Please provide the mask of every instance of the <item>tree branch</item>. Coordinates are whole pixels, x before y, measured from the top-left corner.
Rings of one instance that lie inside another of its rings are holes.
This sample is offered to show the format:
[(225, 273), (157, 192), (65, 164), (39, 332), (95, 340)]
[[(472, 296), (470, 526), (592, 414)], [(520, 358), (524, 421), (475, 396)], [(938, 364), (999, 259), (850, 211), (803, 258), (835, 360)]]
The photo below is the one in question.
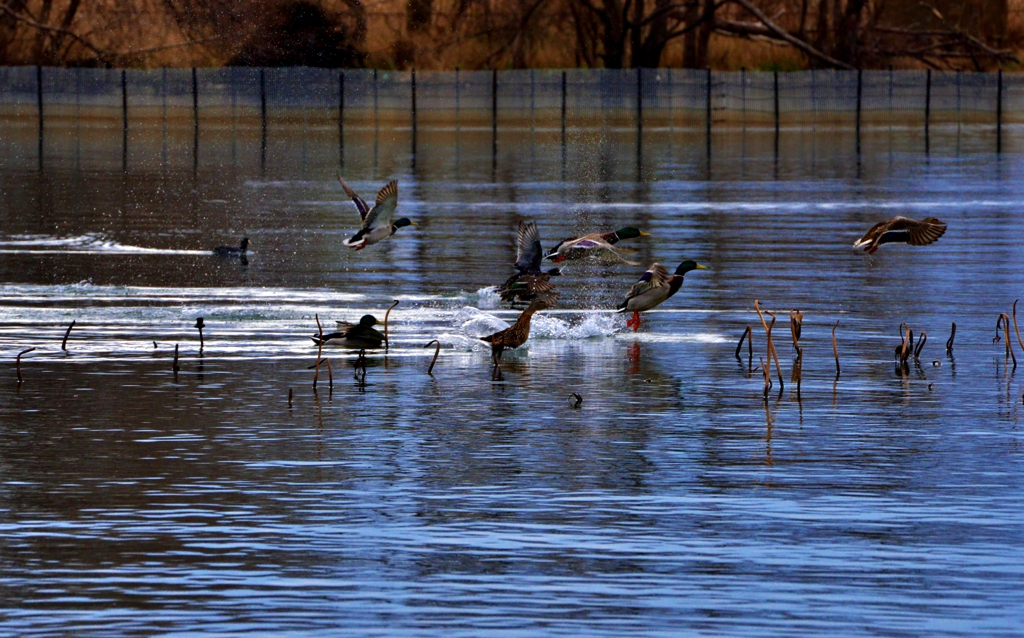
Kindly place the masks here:
[(112, 67), (113, 65), (107, 53), (92, 44), (80, 35), (69, 29), (50, 26), (30, 18), (22, 15), (13, 9), (6, 2), (0, 2), (0, 11), (14, 19), (24, 23), (36, 29), (62, 35), (69, 37), (94, 54), (96, 58), (108, 67)]
[(767, 36), (782, 40), (802, 51), (809, 56), (817, 59), (833, 67), (850, 70), (854, 70), (853, 66), (829, 56), (789, 33), (777, 25), (761, 11), (748, 0), (730, 0), (748, 11), (765, 27)]

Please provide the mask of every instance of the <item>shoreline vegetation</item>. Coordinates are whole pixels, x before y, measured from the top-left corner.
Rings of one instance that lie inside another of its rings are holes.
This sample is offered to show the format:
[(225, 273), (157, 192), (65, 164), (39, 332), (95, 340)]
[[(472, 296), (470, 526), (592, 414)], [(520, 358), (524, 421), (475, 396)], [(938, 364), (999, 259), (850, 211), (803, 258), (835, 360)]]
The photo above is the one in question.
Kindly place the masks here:
[(818, 68), (865, 69), (903, 68), (970, 71), (1019, 70), (1024, 52), (1024, 0), (932, 0), (928, 2), (885, 2), (881, 0), (131, 0), (84, 3), (79, 0), (0, 0), (0, 65), (94, 66), (107, 67), (308, 66), (338, 68), (453, 70), (548, 68), (645, 68), (662, 67), (784, 71)]

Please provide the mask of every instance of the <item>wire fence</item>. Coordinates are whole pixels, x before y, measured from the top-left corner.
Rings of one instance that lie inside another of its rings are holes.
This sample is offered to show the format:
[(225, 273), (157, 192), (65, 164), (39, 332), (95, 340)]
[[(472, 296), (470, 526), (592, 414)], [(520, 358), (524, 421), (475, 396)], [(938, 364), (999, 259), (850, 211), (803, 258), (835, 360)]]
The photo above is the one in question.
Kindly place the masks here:
[(641, 133), (661, 127), (705, 133), (709, 155), (713, 133), (752, 128), (788, 132), (804, 130), (854, 132), (859, 147), (861, 130), (900, 129), (922, 132), (927, 146), (931, 131), (944, 127), (979, 126), (991, 131), (996, 152), (1003, 150), (1003, 128), (1024, 122), (1024, 76), (1011, 74), (914, 71), (717, 72), (685, 69), (608, 70), (398, 71), (293, 68), (112, 69), (0, 67), (0, 130), (38, 131), (40, 159), (46, 132), (64, 128), (121, 129), (126, 156), (129, 134), (158, 126), (192, 130), (198, 148), (200, 130), (229, 127), (258, 131), (265, 150), (269, 129), (296, 124), (336, 137), (343, 154), (346, 130), (371, 127), (410, 131), (415, 154), (418, 130), (451, 126), (492, 130), (496, 147), (499, 132), (529, 125), (560, 133), (563, 146), (567, 132), (597, 128), (637, 129)]

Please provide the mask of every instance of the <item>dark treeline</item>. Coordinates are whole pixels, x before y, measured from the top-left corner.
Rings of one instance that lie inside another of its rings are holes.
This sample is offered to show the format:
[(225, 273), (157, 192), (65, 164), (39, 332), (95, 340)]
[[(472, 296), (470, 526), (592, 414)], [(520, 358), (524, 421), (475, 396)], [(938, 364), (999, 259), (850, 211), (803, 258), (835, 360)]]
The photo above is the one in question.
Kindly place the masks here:
[(1024, 44), (1024, 30), (1018, 22), (1020, 0), (933, 0), (929, 3), (877, 0), (124, 0), (0, 0), (0, 65), (169, 66), (226, 65), (416, 68), (645, 67), (669, 66), (731, 68), (883, 68), (889, 66), (981, 70), (1020, 64), (1015, 51)]

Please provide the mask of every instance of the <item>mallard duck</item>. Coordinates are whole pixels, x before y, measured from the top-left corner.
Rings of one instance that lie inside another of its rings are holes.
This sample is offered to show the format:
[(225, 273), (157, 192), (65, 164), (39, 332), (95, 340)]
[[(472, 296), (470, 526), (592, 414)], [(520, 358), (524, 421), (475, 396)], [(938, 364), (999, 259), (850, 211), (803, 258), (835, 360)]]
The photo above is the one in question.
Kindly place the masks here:
[(860, 239), (853, 246), (857, 248), (863, 248), (869, 254), (873, 254), (882, 244), (900, 242), (915, 246), (929, 245), (938, 239), (945, 233), (947, 226), (937, 218), (931, 217), (918, 221), (901, 216), (897, 216), (887, 221), (876, 224)]
[(582, 259), (586, 257), (610, 258), (611, 261), (621, 261), (632, 264), (611, 247), (622, 240), (630, 240), (640, 237), (650, 237), (650, 233), (633, 226), (622, 228), (608, 232), (593, 232), (582, 237), (571, 237), (558, 243), (544, 258), (557, 262), (575, 259)]
[(491, 344), (492, 356), (495, 372), (497, 372), (500, 359), (504, 349), (514, 349), (523, 345), (528, 340), (532, 316), (537, 312), (553, 307), (557, 298), (557, 292), (535, 298), (520, 315), (512, 326), (491, 335), (479, 338)]
[(517, 271), (497, 291), (502, 301), (531, 301), (539, 295), (552, 292), (555, 286), (549, 282), (551, 276), (561, 275), (561, 269), (554, 268), (544, 272), (541, 268), (543, 252), (535, 222), (520, 222), (518, 227), (517, 240), (517, 259), (514, 265)]
[(376, 243), (393, 235), (399, 228), (418, 224), (404, 217), (391, 222), (397, 204), (398, 196), (398, 181), (394, 180), (390, 182), (377, 193), (374, 207), (370, 209), (366, 202), (338, 175), (338, 179), (347, 195), (353, 200), (362, 220), (362, 227), (354, 236), (343, 243), (348, 246), (354, 247), (357, 251)]
[(243, 237), (238, 247), (232, 246), (218, 246), (213, 249), (214, 254), (219, 257), (237, 257), (244, 256), (247, 252), (249, 241), (248, 237)]
[[(324, 336), (322, 341), (325, 345), (329, 341), (334, 340), (336, 344), (342, 347), (352, 349), (368, 349), (379, 348), (386, 338), (382, 333), (372, 327), (379, 323), (373, 315), (367, 314), (362, 317), (357, 325), (342, 321), (337, 321), (338, 331)], [(321, 341), (318, 333), (312, 337), (315, 344), (320, 345)]]
[(637, 263), (628, 261), (616, 250), (612, 246), (622, 239), (651, 236), (649, 234), (634, 227), (626, 227), (616, 231), (601, 233), (597, 232), (579, 237), (568, 238), (558, 243), (553, 250), (544, 257), (557, 263), (567, 260), (575, 260), (590, 256), (609, 261), (615, 261), (635, 265)]
[(707, 269), (707, 267), (699, 264), (692, 260), (686, 260), (679, 265), (673, 275), (669, 276), (667, 269), (656, 262), (649, 268), (631, 288), (625, 299), (617, 308), (618, 312), (633, 311), (633, 317), (627, 322), (627, 326), (637, 331), (641, 323), (640, 312), (653, 309), (671, 297), (680, 289), (686, 273), (696, 269)]

